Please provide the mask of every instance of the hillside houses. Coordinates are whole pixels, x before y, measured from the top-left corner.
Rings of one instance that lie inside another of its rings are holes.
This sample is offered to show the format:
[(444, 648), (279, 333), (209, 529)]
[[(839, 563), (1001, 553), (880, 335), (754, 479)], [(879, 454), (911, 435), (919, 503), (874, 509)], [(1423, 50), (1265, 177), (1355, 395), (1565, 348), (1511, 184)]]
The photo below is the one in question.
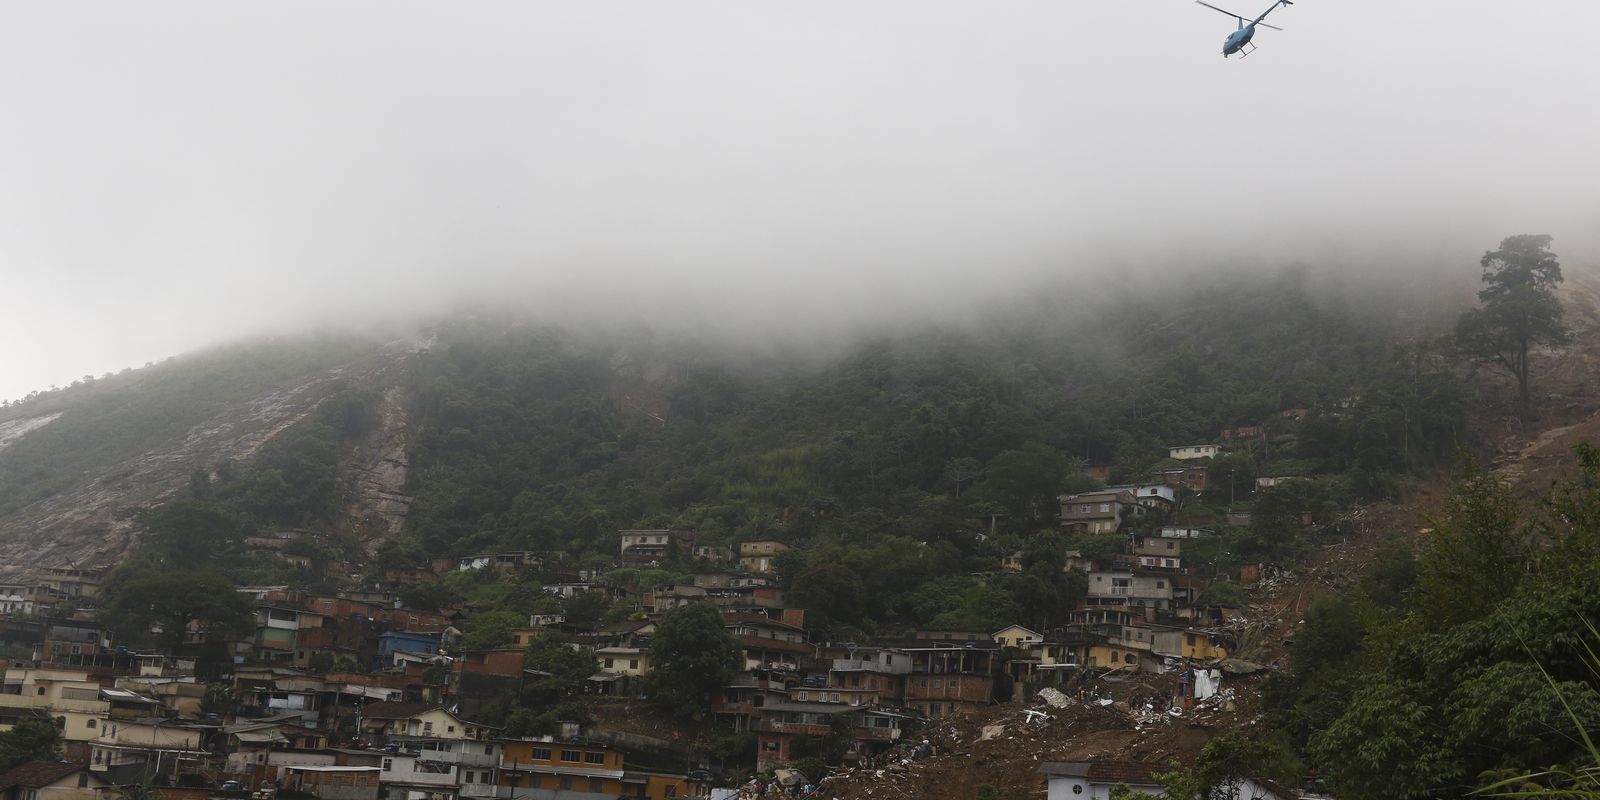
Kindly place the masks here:
[[(289, 585), (238, 587), (251, 607), (251, 624), (238, 641), (218, 642), (230, 659), (209, 682), (197, 677), (192, 653), (130, 653), (88, 615), (44, 621), (33, 616), (41, 603), (76, 592), (80, 602), (99, 590), (95, 571), (65, 570), (49, 583), (20, 582), (3, 587), (0, 639), (33, 652), (34, 663), (8, 666), (0, 699), (0, 729), (33, 718), (58, 720), (70, 756), (111, 787), (153, 773), (161, 781), (227, 779), (255, 787), (266, 782), (332, 800), (617, 796), (702, 797), (711, 786), (682, 752), (668, 758), (625, 737), (611, 741), (562, 720), (557, 734), (518, 737), (482, 720), (551, 675), (527, 666), (528, 647), (556, 641), (591, 661), (580, 692), (599, 701), (635, 702), (657, 665), (652, 646), (658, 619), (688, 605), (709, 604), (739, 647), (738, 671), (711, 699), (711, 715), (735, 730), (754, 734), (754, 760), (763, 770), (791, 764), (800, 736), (843, 735), (850, 763), (873, 763), (919, 722), (1029, 696), (1046, 686), (1074, 687), (1108, 672), (1164, 672), (1213, 663), (1229, 653), (1229, 637), (1202, 624), (1211, 614), (1192, 605), (1204, 583), (1190, 574), (1183, 548), (1207, 529), (1169, 523), (1205, 470), (1160, 472), (1149, 481), (1058, 496), (1063, 530), (1113, 538), (1115, 554), (1062, 551), (1063, 570), (1084, 572), (1088, 594), (1048, 629), (1013, 623), (996, 629), (922, 630), (859, 643), (820, 642), (780, 585), (779, 558), (792, 546), (764, 537), (726, 547), (696, 542), (693, 532), (664, 529), (619, 530), (611, 559), (631, 575), (672, 575), (672, 583), (606, 582), (603, 563), (543, 567), (559, 559), (526, 551), (484, 553), (385, 570), (369, 585), (327, 594)], [(461, 630), (471, 630), (475, 608), (407, 609), (404, 589), (454, 573), (512, 582), (541, 599), (538, 612), (519, 617), (495, 647), (465, 650)], [(555, 610), (598, 595), (612, 605), (605, 619), (576, 619)], [(1023, 550), (994, 555), (1001, 572), (1021, 572)], [(197, 630), (185, 649), (200, 647), (205, 632)]]

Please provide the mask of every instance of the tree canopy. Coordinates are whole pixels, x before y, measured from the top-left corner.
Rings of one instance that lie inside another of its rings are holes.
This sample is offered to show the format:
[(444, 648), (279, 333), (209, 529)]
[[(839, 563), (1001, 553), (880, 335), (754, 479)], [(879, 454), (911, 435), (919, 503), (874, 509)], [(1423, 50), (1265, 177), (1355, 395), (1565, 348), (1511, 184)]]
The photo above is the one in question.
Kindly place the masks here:
[(683, 719), (703, 719), (708, 715), (713, 696), (722, 689), (741, 666), (741, 649), (738, 641), (724, 626), (721, 614), (713, 604), (701, 602), (682, 606), (667, 613), (658, 622), (651, 644), (651, 671), (646, 677), (646, 690), (653, 704), (667, 714)]
[(1552, 239), (1546, 235), (1518, 235), (1503, 240), (1499, 249), (1486, 253), (1482, 260), (1484, 288), (1478, 294), (1482, 306), (1463, 312), (1456, 327), (1456, 345), (1473, 358), (1502, 367), (1516, 378), (1520, 411), (1525, 419), (1529, 411), (1530, 393), (1531, 350), (1539, 346), (1559, 344), (1569, 341), (1570, 335), (1563, 321), (1563, 308), (1553, 292), (1554, 286), (1562, 281), (1561, 270), (1554, 254), (1548, 249)]

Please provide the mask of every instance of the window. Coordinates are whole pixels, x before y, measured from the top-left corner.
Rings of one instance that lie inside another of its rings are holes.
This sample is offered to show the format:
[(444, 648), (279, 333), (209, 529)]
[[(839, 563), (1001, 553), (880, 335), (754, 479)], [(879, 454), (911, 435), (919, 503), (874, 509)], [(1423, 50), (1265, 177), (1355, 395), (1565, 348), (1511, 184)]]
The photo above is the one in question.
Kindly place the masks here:
[(540, 748), (536, 747), (531, 749), (531, 758), (535, 760), (550, 760), (552, 757), (552, 751), (548, 748)]
[(932, 689), (938, 689), (942, 688), (942, 679), (934, 679), (932, 682)]
[(1111, 508), (1109, 503), (1101, 503), (1099, 509), (1100, 513), (1110, 513)]
[(96, 728), (97, 724), (97, 720), (91, 718), (86, 721), (86, 727), (90, 729)]
[(1157, 588), (1160, 589), (1166, 588), (1164, 580), (1158, 580), (1156, 584)]
[(953, 678), (948, 681), (948, 688), (954, 690), (958, 688), (958, 679)]
[(1091, 506), (1087, 505), (1079, 505), (1079, 513), (1087, 514), (1091, 512)]
[(466, 771), (464, 774), (463, 781), (466, 783), (475, 783), (475, 773), (471, 771)]
[(447, 726), (447, 733), (454, 733), (456, 729), (454, 725), (451, 725)]
[(36, 691), (37, 695), (41, 696), (45, 695), (46, 691), (46, 687), (42, 686), (39, 686)]
[(423, 727), (423, 731), (426, 733), (431, 733), (433, 730), (433, 722), (424, 722)]
[(639, 665), (639, 659), (630, 659), (629, 665), (629, 669), (638, 669)]
[(580, 751), (570, 750), (562, 750), (560, 758), (561, 762), (576, 763), (581, 762), (581, 755)]
[(605, 658), (603, 664), (604, 662), (604, 668), (609, 669), (613, 668), (614, 664), (612, 658)]
[(1076, 795), (1081, 795), (1083, 792), (1083, 784), (1074, 784), (1072, 787), (1072, 793)]
[(392, 771), (392, 759), (386, 758), (382, 760), (381, 769), (382, 771), (387, 772)]
[(604, 752), (588, 752), (584, 754), (584, 761), (589, 764), (604, 765), (606, 760)]

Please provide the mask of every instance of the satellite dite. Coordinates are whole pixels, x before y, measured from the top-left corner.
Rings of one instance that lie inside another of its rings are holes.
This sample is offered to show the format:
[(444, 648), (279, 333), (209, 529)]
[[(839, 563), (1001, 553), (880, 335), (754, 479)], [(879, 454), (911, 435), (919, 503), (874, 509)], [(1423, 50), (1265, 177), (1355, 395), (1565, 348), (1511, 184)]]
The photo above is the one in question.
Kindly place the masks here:
[[(1251, 42), (1257, 26), (1282, 31), (1282, 29), (1263, 22), (1267, 15), (1280, 6), (1293, 5), (1292, 0), (1278, 0), (1254, 19), (1247, 23), (1243, 17), (1200, 0), (1194, 0), (1198, 4), (1235, 18), (1238, 22), (1238, 28), (1225, 39), (1222, 53), (1226, 57), (1243, 50), (1243, 57), (1254, 51), (1255, 47)], [(1249, 50), (1243, 49), (1248, 46)]]

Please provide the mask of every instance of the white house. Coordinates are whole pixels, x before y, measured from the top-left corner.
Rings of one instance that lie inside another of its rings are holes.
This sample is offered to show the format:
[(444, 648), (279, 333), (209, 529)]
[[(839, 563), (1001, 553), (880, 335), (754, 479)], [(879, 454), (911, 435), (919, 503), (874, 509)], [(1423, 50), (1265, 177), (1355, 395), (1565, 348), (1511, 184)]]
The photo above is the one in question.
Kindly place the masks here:
[(1204, 458), (1214, 458), (1219, 454), (1220, 450), (1219, 446), (1214, 444), (1201, 444), (1169, 448), (1169, 458), (1179, 460), (1190, 460)]
[[(1047, 777), (1047, 800), (1109, 800), (1112, 789), (1118, 785), (1159, 797), (1164, 797), (1164, 789), (1156, 780), (1155, 775), (1170, 769), (1166, 764), (1101, 759), (1087, 762), (1045, 762), (1039, 768)], [(1299, 794), (1269, 784), (1265, 781), (1245, 778), (1230, 786), (1217, 787), (1223, 792), (1211, 795), (1220, 800), (1299, 800)]]

